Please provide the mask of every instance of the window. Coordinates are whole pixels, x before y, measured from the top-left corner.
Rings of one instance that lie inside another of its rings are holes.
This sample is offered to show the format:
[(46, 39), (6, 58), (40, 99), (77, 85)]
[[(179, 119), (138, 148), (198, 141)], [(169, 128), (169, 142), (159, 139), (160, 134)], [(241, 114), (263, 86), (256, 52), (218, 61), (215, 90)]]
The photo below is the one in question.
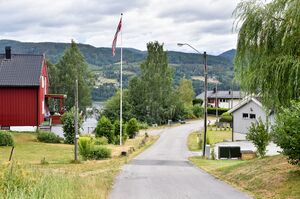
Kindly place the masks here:
[(44, 101), (42, 101), (42, 114), (45, 114), (45, 108)]
[(227, 102), (227, 99), (220, 99), (220, 102)]
[(250, 114), (250, 119), (256, 119), (256, 114)]
[(47, 81), (46, 76), (44, 79), (44, 84), (45, 86), (44, 91), (44, 95), (46, 95)]
[(243, 117), (244, 119), (248, 119), (249, 118), (249, 114), (247, 113), (243, 113)]
[(43, 89), (44, 87), (44, 82), (45, 84), (44, 79), (44, 78), (45, 77), (41, 76), (42, 86)]

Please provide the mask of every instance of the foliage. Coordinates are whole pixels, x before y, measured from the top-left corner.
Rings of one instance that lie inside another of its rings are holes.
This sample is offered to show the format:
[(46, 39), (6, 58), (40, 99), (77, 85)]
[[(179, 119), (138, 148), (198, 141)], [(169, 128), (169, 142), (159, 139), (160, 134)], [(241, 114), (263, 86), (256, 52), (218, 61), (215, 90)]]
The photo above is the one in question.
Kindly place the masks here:
[(246, 137), (247, 139), (252, 141), (255, 146), (256, 146), (258, 154), (262, 157), (264, 157), (266, 153), (266, 148), (270, 140), (270, 136), (265, 125), (261, 119), (262, 118), (259, 118), (258, 123), (251, 123), (251, 126), (249, 127), (249, 131)]
[(193, 115), (198, 118), (202, 117), (204, 113), (204, 108), (199, 104), (197, 104), (193, 106)]
[(230, 123), (232, 122), (233, 118), (231, 114), (227, 112), (226, 112), (222, 114), (219, 121), (221, 122), (225, 122)]
[(126, 131), (129, 137), (130, 138), (134, 138), (136, 135), (139, 129), (138, 122), (136, 119), (137, 118), (131, 118), (128, 122), (126, 126)]
[(95, 130), (96, 134), (96, 137), (106, 137), (108, 139), (108, 143), (114, 143), (115, 138), (113, 130), (113, 125), (112, 125), (110, 120), (104, 116), (102, 116), (99, 121), (98, 120), (97, 126)]
[(60, 137), (55, 134), (56, 133), (43, 131), (38, 131), (37, 135), (37, 139), (39, 142), (50, 143), (60, 143), (60, 139), (61, 141)]
[[(115, 140), (115, 144), (120, 144), (120, 122), (119, 120), (115, 120), (113, 127), (114, 126), (113, 132), (114, 131)], [(123, 122), (122, 129), (122, 143), (125, 143), (128, 138), (126, 127), (126, 126)]]
[(91, 151), (90, 156), (89, 154), (89, 159), (99, 160), (109, 158), (111, 157), (111, 149), (107, 148), (103, 146), (94, 146)]
[(87, 160), (91, 154), (91, 152), (93, 148), (93, 142), (92, 138), (88, 137), (80, 137), (78, 142), (79, 154), (84, 158), (82, 159)]
[(143, 122), (139, 122), (138, 124), (138, 128), (141, 129), (148, 129), (149, 127), (149, 125), (147, 123)]
[(299, 98), (300, 90), (300, 60), (299, 56), (300, 52), (300, 42), (299, 38), (300, 34), (300, 16), (299, 14), (300, 0), (274, 0), (267, 3), (263, 3), (257, 0), (243, 0), (237, 7), (234, 13), (237, 21), (237, 26), (240, 26), (238, 37), (237, 52), (235, 60), (235, 72), (237, 80), (240, 82), (242, 87), (250, 93), (259, 93), (263, 100), (265, 105), (270, 109), (289, 105), (291, 100)]
[(0, 131), (0, 146), (14, 146), (14, 141), (13, 137), (11, 133), (6, 131)]
[(208, 107), (207, 110), (208, 114), (215, 115), (216, 115), (216, 110), (218, 110), (218, 114), (221, 115), (229, 110), (228, 108), (222, 108)]
[[(55, 93), (62, 93), (67, 95), (67, 99), (65, 101), (65, 105), (68, 111), (74, 106), (75, 96), (74, 98), (75, 86), (75, 80), (78, 79), (78, 99), (79, 109), (85, 111), (85, 108), (89, 105), (91, 105), (91, 89), (94, 83), (92, 73), (88, 70), (88, 66), (83, 55), (82, 54), (79, 49), (75, 42), (72, 39), (71, 46), (65, 50), (64, 54), (55, 67), (50, 65), (50, 77), (52, 81), (51, 84), (51, 90)], [(60, 77), (55, 79), (54, 76)]]
[(288, 156), (289, 161), (291, 164), (295, 164), (300, 166), (300, 124), (299, 120), (300, 116), (300, 102), (296, 102), (294, 100), (289, 108), (281, 108), (277, 115), (276, 116), (276, 122), (274, 126), (272, 128), (272, 132), (273, 138), (275, 143), (280, 146), (283, 150), (283, 154), (287, 156)]
[(193, 99), (192, 103), (194, 104), (192, 105), (198, 105), (198, 103), (201, 107), (203, 103), (203, 100), (199, 98), (195, 98), (197, 99)]
[(182, 101), (183, 104), (188, 107), (192, 107), (193, 103), (194, 95), (195, 97), (195, 92), (193, 90), (192, 81), (185, 78), (181, 79), (179, 85), (177, 89), (178, 95), (178, 100)]
[(94, 140), (94, 144), (97, 145), (107, 145), (108, 143), (108, 139), (105, 137), (96, 137)]
[[(63, 125), (63, 129), (65, 141), (65, 143), (69, 144), (73, 144), (74, 142), (75, 137), (75, 133), (74, 116), (75, 112), (74, 108), (69, 111), (64, 113), (62, 117), (61, 116), (61, 121)], [(83, 122), (81, 117), (79, 115), (78, 120), (78, 133), (80, 134), (79, 128), (80, 129)]]

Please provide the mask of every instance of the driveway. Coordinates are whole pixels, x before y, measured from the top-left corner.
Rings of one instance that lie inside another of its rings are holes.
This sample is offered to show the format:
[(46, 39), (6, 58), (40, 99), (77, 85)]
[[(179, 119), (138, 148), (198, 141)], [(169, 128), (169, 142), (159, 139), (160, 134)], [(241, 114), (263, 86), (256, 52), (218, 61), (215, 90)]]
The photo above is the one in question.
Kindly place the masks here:
[[(155, 134), (159, 134), (161, 135), (158, 141), (151, 147), (124, 166), (122, 171), (115, 181), (112, 192), (110, 196), (111, 199), (183, 199), (238, 199), (251, 198), (247, 195), (239, 191), (227, 184), (216, 179), (205, 172), (195, 167), (188, 162), (188, 158), (192, 153), (188, 151), (186, 144), (187, 138), (190, 132), (197, 130), (203, 126), (203, 122), (199, 121), (194, 121), (187, 124), (171, 128), (160, 129), (153, 132)], [(147, 133), (151, 134), (152, 130)]]

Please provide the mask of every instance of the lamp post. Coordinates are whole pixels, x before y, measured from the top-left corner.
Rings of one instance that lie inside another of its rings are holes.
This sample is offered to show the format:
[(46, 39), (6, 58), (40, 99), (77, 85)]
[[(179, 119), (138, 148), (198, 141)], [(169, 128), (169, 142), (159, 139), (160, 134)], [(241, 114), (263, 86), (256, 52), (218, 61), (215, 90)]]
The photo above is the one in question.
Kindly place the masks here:
[[(203, 55), (204, 61), (204, 74), (205, 78), (204, 87), (204, 139), (203, 144), (204, 142), (203, 149), (203, 157), (205, 157), (206, 138), (207, 132), (207, 74), (208, 76), (207, 67), (207, 55), (205, 51)], [(187, 43), (178, 43), (177, 45), (180, 47), (185, 45), (190, 47), (191, 48), (199, 54), (201, 55), (201, 53), (195, 48), (189, 44)]]

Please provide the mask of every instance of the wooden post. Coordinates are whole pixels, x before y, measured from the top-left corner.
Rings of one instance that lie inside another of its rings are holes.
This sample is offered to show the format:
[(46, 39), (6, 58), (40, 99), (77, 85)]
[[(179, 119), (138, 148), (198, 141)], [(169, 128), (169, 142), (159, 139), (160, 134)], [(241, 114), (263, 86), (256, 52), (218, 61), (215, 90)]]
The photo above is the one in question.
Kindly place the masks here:
[(74, 158), (75, 162), (78, 161), (78, 141), (77, 143), (78, 139), (78, 81), (76, 78), (75, 89), (75, 109), (74, 122), (75, 130), (74, 145), (75, 145), (74, 148), (75, 148), (74, 151)]
[(14, 149), (14, 145), (11, 150), (10, 157), (9, 156), (9, 161), (11, 161), (13, 156)]

